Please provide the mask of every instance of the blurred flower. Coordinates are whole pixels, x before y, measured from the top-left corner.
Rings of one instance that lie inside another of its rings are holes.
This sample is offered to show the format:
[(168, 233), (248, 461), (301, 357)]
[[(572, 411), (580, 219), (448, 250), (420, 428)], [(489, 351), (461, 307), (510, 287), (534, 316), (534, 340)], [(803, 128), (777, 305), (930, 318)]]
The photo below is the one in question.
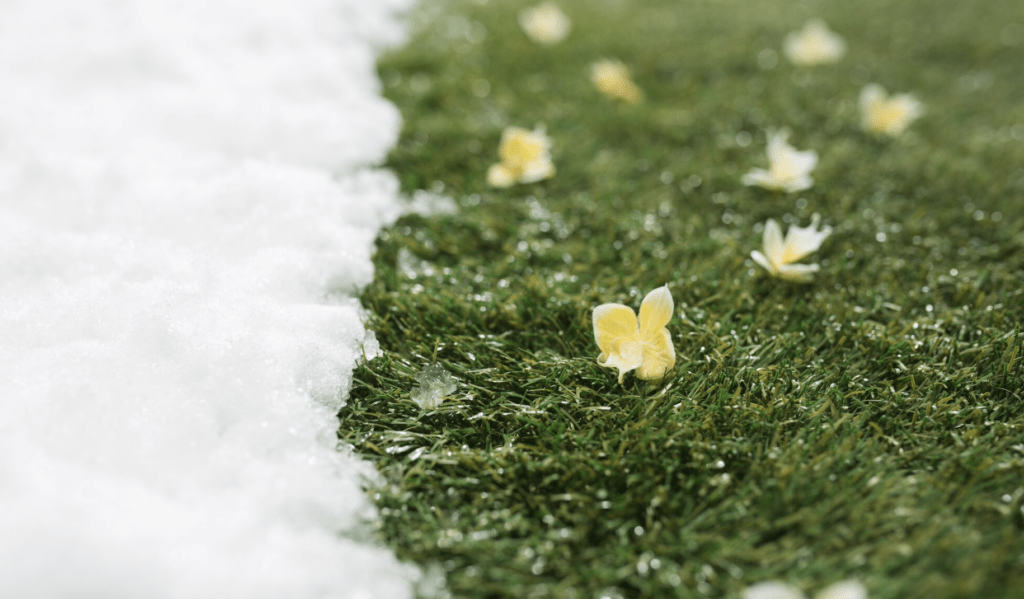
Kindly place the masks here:
[[(753, 585), (744, 590), (742, 599), (807, 599), (802, 591), (791, 585), (777, 581), (768, 581)], [(863, 584), (855, 580), (847, 580), (832, 585), (815, 595), (815, 599), (867, 599), (867, 591)]]
[(546, 136), (544, 127), (540, 124), (532, 132), (521, 127), (507, 127), (503, 132), (498, 151), (500, 162), (491, 166), (487, 174), (487, 180), (490, 185), (496, 187), (508, 187), (516, 183), (531, 183), (552, 177), (555, 173), (550, 154), (551, 140)]
[(788, 584), (777, 581), (768, 581), (756, 584), (746, 588), (743, 592), (742, 599), (806, 599), (805, 595), (798, 589)]
[(808, 21), (800, 31), (788, 34), (784, 40), (783, 51), (791, 63), (798, 65), (809, 65), (833, 63), (839, 60), (845, 54), (845, 44), (843, 38), (829, 29), (825, 22), (819, 19), (813, 19)]
[(817, 264), (792, 264), (819, 248), (824, 239), (828, 237), (833, 230), (827, 226), (818, 231), (819, 214), (813, 214), (811, 225), (805, 228), (791, 225), (784, 241), (781, 232), (781, 228), (774, 219), (768, 219), (765, 226), (763, 238), (764, 254), (756, 250), (751, 252), (751, 257), (773, 276), (786, 280), (798, 282), (809, 282), (814, 274), (819, 268)]
[(903, 132), (911, 122), (924, 114), (924, 107), (912, 94), (898, 94), (890, 97), (882, 86), (875, 84), (869, 84), (861, 90), (859, 101), (862, 118), (862, 127), (869, 132), (884, 134), (895, 136)]
[(815, 599), (867, 599), (868, 595), (866, 587), (858, 581), (852, 579), (833, 584), (820, 592), (815, 597)]
[(519, 24), (530, 39), (537, 43), (545, 45), (552, 45), (562, 41), (567, 37), (571, 27), (571, 20), (553, 2), (546, 2), (534, 7), (525, 9), (520, 12), (518, 18)]
[(632, 104), (638, 103), (643, 97), (643, 92), (631, 79), (629, 69), (620, 61), (604, 59), (591, 65), (591, 78), (596, 87), (603, 93), (610, 97), (620, 99)]
[(754, 168), (748, 173), (743, 175), (741, 180), (744, 185), (756, 185), (767, 189), (790, 192), (800, 191), (810, 188), (814, 181), (808, 174), (815, 168), (818, 158), (817, 153), (813, 150), (799, 151), (787, 143), (789, 131), (783, 130), (776, 133), (769, 133), (768, 140), (767, 154), (769, 161), (769, 170)]
[(597, 364), (619, 370), (618, 382), (622, 384), (624, 374), (634, 369), (638, 378), (650, 381), (659, 381), (675, 363), (675, 354), (670, 335), (665, 327), (674, 313), (674, 304), (667, 285), (649, 292), (641, 303), (638, 319), (631, 308), (620, 304), (608, 303), (596, 307), (593, 312), (593, 322), (595, 339), (601, 351)]

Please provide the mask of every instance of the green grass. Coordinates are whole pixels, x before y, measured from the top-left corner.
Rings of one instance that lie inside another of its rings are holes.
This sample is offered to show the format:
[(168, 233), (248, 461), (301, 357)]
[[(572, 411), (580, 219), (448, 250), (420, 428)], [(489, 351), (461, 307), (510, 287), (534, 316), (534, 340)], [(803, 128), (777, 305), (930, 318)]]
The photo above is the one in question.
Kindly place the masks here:
[[(359, 367), (338, 435), (378, 466), (382, 482), (370, 489), (381, 514), (379, 534), (402, 559), (442, 570), (453, 597), (737, 597), (745, 585), (783, 578), (810, 592), (849, 576), (865, 582), (873, 599), (1024, 598), (1024, 96), (1024, 41), (1012, 45), (1024, 20), (1018, 0), (802, 1), (561, 0), (575, 27), (568, 41), (548, 49), (529, 43), (514, 21), (522, 2), (456, 2), (443, 6), (425, 0), (409, 44), (379, 61), (386, 93), (406, 119), (401, 141), (388, 160), (407, 192), (428, 188), (452, 196), (461, 207), (455, 215), (405, 216), (377, 238), (376, 279), (361, 296), (385, 355)], [(644, 293), (668, 282), (678, 310), (668, 327), (676, 343), (677, 367), (658, 387), (598, 366), (590, 311), (605, 301), (637, 306)], [(822, 266), (812, 285), (777, 282), (761, 273), (748, 254), (762, 245), (759, 224), (772, 217), (806, 224), (817, 211), (836, 231), (810, 259)], [(493, 191), (484, 182), (505, 125), (547, 125), (558, 175), (541, 183)], [(739, 184), (741, 173), (764, 164), (765, 129), (791, 127), (794, 146), (821, 154), (812, 190), (778, 195)], [(878, 140), (859, 130), (856, 95), (866, 82), (917, 94), (929, 112), (898, 139)], [(836, 65), (807, 69), (790, 66), (780, 52), (781, 39), (815, 15), (847, 38), (847, 56)], [(628, 63), (647, 99), (635, 108), (600, 97), (587, 78), (589, 63), (604, 56)], [(457, 376), (460, 388), (437, 409), (424, 412), (410, 398), (417, 370), (436, 361)]]

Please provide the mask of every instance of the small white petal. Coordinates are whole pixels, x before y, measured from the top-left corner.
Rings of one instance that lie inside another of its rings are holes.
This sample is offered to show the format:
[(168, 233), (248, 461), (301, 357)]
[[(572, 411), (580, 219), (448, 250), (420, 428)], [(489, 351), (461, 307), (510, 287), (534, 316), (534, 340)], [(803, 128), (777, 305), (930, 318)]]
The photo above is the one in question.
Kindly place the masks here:
[(815, 150), (799, 151), (793, 150), (790, 156), (790, 160), (792, 161), (794, 170), (799, 172), (808, 173), (814, 169), (818, 161), (818, 155)]
[(768, 581), (753, 585), (744, 590), (742, 599), (805, 599), (805, 595), (798, 589), (788, 584), (776, 581)]
[(757, 263), (771, 273), (775, 274), (776, 270), (775, 268), (765, 256), (765, 255), (758, 251), (756, 250), (751, 252), (751, 258)]
[(880, 85), (872, 83), (864, 86), (860, 92), (859, 101), (859, 105), (862, 111), (871, 107), (886, 99), (888, 95), (885, 89)]
[(816, 595), (815, 599), (868, 599), (868, 593), (863, 584), (856, 580), (847, 580), (831, 585)]
[(832, 231), (831, 227), (825, 227), (819, 231), (818, 227), (820, 220), (820, 215), (814, 213), (811, 225), (802, 228), (794, 225), (789, 228), (785, 240), (785, 255), (784, 262), (788, 263), (796, 261), (817, 250)]
[(775, 184), (775, 180), (770, 171), (758, 168), (752, 168), (751, 171), (743, 175), (741, 179), (742, 184), (748, 186), (758, 186), (771, 188)]
[(555, 169), (549, 157), (545, 154), (541, 158), (526, 164), (520, 177), (518, 182), (525, 183), (531, 183), (552, 177), (555, 173)]
[(504, 188), (513, 185), (516, 181), (514, 173), (500, 163), (492, 165), (488, 170), (487, 175), (487, 183), (493, 187)]
[(783, 189), (785, 191), (791, 193), (808, 189), (813, 186), (813, 178), (809, 176), (806, 175), (787, 180)]
[(788, 152), (793, 150), (792, 146), (788, 144), (788, 139), (790, 132), (786, 127), (778, 131), (768, 133), (768, 140), (766, 152), (770, 162), (779, 162)]
[(780, 227), (774, 219), (768, 219), (765, 226), (763, 238), (764, 253), (768, 260), (772, 265), (772, 271), (778, 270), (778, 266), (783, 264), (783, 258), (785, 254), (785, 248)]

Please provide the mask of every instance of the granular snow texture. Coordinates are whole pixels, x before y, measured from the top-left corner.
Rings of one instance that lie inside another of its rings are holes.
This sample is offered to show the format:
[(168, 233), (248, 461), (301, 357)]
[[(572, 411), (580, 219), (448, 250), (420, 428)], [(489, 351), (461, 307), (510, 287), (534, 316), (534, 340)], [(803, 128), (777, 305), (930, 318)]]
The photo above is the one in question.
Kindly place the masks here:
[(110, 0), (96, 1), (0, 2), (0, 415), (0, 596), (130, 598), (409, 597), (418, 572), (365, 540), (365, 520), (375, 515), (359, 484), (373, 469), (335, 447), (336, 410), (343, 405), (364, 333), (355, 292), (372, 278), (371, 247), (377, 228), (398, 214), (397, 185), (392, 174), (374, 170), (398, 136), (399, 114), (379, 95), (374, 63), (376, 49), (402, 40), (396, 14), (409, 0)]

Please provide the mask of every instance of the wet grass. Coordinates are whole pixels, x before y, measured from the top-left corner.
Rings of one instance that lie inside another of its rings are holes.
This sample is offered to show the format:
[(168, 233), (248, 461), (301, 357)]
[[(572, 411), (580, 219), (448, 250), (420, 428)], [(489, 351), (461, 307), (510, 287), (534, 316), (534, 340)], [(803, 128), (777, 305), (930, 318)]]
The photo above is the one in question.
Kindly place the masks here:
[[(376, 279), (361, 296), (385, 355), (359, 367), (338, 434), (379, 468), (382, 481), (370, 490), (381, 512), (379, 535), (401, 558), (443, 571), (453, 597), (736, 597), (747, 584), (778, 577), (810, 591), (847, 577), (862, 579), (875, 599), (1024, 598), (1024, 103), (1024, 15), (1016, 1), (715, 2), (562, 0), (575, 26), (569, 40), (548, 49), (529, 43), (514, 21), (522, 2), (427, 3), (416, 16), (412, 42), (379, 62), (386, 92), (406, 118), (402, 139), (388, 161), (408, 193), (421, 189), (455, 199), (456, 213), (404, 217), (377, 238)], [(678, 366), (659, 387), (597, 366), (590, 311), (604, 301), (637, 306), (644, 293), (668, 282), (677, 313), (670, 323)], [(836, 230), (811, 260), (822, 266), (813, 284), (799, 285), (769, 280), (750, 259), (767, 217), (805, 225), (816, 212)], [(559, 174), (541, 183), (493, 191), (484, 182), (505, 125), (546, 124)], [(791, 127), (794, 146), (820, 152), (815, 187), (799, 194), (777, 194), (739, 185), (741, 173), (764, 164), (765, 129)], [(856, 95), (867, 82), (917, 94), (929, 112), (897, 140), (876, 139), (859, 130)], [(781, 39), (815, 15), (847, 38), (848, 55), (834, 66), (796, 69), (780, 54)], [(624, 60), (647, 95), (642, 105), (629, 106), (601, 97), (588, 80), (588, 64), (602, 56)], [(459, 389), (435, 410), (424, 411), (410, 399), (417, 371), (435, 361), (457, 376)]]

